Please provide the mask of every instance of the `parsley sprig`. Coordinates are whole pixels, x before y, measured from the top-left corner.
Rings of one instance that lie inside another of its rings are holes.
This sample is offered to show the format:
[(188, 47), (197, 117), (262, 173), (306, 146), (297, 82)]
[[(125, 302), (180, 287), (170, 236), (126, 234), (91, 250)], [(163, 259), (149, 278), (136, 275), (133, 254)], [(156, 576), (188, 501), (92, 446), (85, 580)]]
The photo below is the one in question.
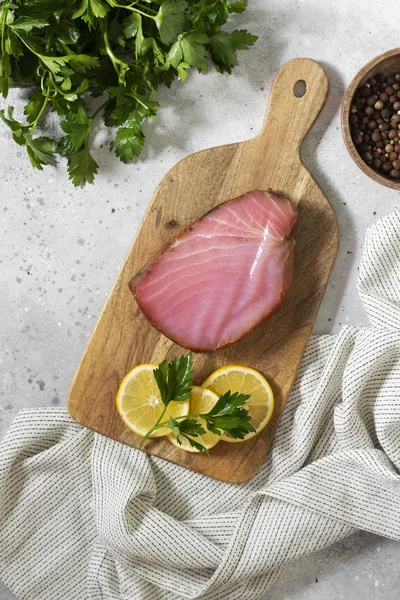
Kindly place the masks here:
[(256, 431), (250, 423), (250, 417), (244, 405), (250, 396), (245, 394), (227, 392), (220, 396), (213, 408), (208, 413), (194, 414), (162, 420), (170, 402), (186, 400), (190, 397), (193, 375), (193, 358), (190, 351), (186, 356), (175, 358), (169, 363), (166, 359), (153, 371), (163, 404), (163, 411), (155, 424), (141, 440), (139, 447), (142, 447), (151, 434), (158, 429), (164, 427), (170, 428), (178, 443), (182, 446), (182, 438), (186, 439), (191, 445), (201, 452), (209, 454), (208, 449), (195, 439), (206, 433), (206, 429), (220, 436), (225, 432), (229, 433), (233, 438), (243, 439), (245, 434)]
[[(0, 92), (5, 99), (11, 86), (28, 86), (30, 90), (29, 100), (25, 107), (26, 123), (13, 118), (13, 107), (0, 111), (0, 117), (11, 130), (15, 142), (25, 147), (33, 166), (40, 169), (49, 164), (54, 165), (59, 155), (67, 158), (69, 178), (77, 186), (93, 182), (98, 166), (91, 153), (91, 132), (94, 119), (102, 112), (106, 126), (116, 128), (110, 148), (125, 164), (139, 155), (144, 143), (143, 120), (156, 118), (159, 103), (154, 99), (160, 84), (170, 87), (175, 78), (185, 81), (191, 68), (206, 72), (211, 61), (219, 73), (230, 73), (237, 64), (237, 51), (249, 48), (258, 38), (244, 30), (226, 31), (221, 28), (232, 14), (244, 12), (248, 0), (0, 0)], [(49, 110), (59, 115), (65, 135), (58, 140), (43, 136), (34, 137), (36, 128)], [(94, 112), (91, 97), (100, 98), (100, 104)]]

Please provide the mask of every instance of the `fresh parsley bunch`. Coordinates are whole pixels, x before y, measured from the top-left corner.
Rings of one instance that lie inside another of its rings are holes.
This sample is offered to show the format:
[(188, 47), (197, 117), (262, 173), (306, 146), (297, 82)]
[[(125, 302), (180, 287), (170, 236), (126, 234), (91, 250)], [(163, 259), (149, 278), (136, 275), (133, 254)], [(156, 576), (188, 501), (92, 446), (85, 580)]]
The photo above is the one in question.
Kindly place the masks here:
[(163, 421), (166, 410), (170, 402), (186, 400), (190, 397), (193, 375), (193, 364), (192, 353), (190, 352), (185, 356), (174, 358), (169, 364), (166, 359), (154, 371), (154, 375), (164, 407), (161, 415), (155, 424), (141, 440), (139, 447), (142, 447), (150, 435), (156, 430), (163, 427), (169, 427), (179, 444), (182, 444), (181, 438), (185, 438), (191, 445), (201, 452), (209, 454), (208, 449), (195, 439), (199, 436), (204, 435), (206, 431), (198, 419), (204, 420), (207, 429), (220, 437), (224, 431), (229, 433), (233, 438), (242, 439), (246, 433), (256, 431), (250, 422), (250, 417), (244, 405), (250, 396), (245, 394), (227, 392), (220, 397), (214, 406), (208, 413), (198, 414), (190, 414), (186, 416), (173, 418)]
[[(237, 50), (246, 49), (258, 39), (243, 29), (228, 33), (221, 29), (231, 14), (244, 12), (248, 0), (0, 0), (0, 38), (1, 48), (0, 71), (0, 93), (6, 98), (10, 86), (28, 86), (31, 91), (25, 108), (26, 122), (16, 121), (13, 116), (13, 107), (9, 107), (7, 113), (0, 111), (0, 117), (10, 127), (15, 142), (26, 147), (32, 165), (41, 170), (45, 164), (55, 164), (57, 154), (67, 158), (70, 179), (77, 186), (93, 182), (98, 166), (90, 152), (90, 136), (94, 118), (103, 111), (105, 126), (117, 128), (110, 147), (122, 161), (127, 163), (140, 154), (144, 141), (142, 123), (145, 118), (156, 118), (158, 103), (154, 98), (159, 85), (170, 86), (175, 78), (185, 80), (190, 69), (195, 66), (201, 73), (207, 71), (210, 58), (218, 71), (230, 73), (237, 62)], [(64, 136), (57, 141), (48, 137), (34, 135), (38, 124), (48, 109), (60, 115)], [(90, 110), (89, 96), (102, 98), (103, 102), (95, 112)]]

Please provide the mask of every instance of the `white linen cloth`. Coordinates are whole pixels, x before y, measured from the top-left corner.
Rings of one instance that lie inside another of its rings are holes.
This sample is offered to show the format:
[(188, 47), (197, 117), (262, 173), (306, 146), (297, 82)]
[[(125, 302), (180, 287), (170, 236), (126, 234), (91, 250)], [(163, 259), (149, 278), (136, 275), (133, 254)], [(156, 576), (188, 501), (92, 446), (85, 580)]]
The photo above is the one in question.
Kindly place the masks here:
[(20, 600), (175, 600), (179, 599), (238, 600), (261, 598), (290, 561), (340, 540), (359, 529), (400, 540), (400, 212), (386, 216), (368, 231), (359, 276), (358, 289), (373, 326), (367, 330), (344, 327), (338, 336), (313, 337), (303, 358), (301, 369), (280, 422), (273, 448), (257, 477), (242, 486), (222, 483), (154, 458), (82, 428), (72, 420), (64, 409), (38, 409), (21, 411), (0, 446), (0, 576)]

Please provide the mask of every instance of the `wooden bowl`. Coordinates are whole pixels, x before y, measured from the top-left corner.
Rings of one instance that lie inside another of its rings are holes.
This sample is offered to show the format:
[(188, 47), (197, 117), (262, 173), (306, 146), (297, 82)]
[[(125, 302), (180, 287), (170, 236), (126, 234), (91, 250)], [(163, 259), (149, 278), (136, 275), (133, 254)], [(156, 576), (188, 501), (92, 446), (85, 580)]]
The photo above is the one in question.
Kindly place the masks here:
[(396, 72), (400, 72), (400, 47), (384, 53), (378, 56), (365, 65), (357, 74), (353, 79), (346, 91), (342, 106), (342, 131), (344, 140), (347, 148), (351, 156), (360, 169), (375, 181), (393, 189), (400, 190), (400, 180), (394, 180), (389, 176), (375, 170), (367, 165), (360, 156), (353, 142), (350, 131), (350, 125), (349, 121), (350, 111), (354, 96), (358, 88), (362, 85), (370, 78), (379, 73), (386, 75)]

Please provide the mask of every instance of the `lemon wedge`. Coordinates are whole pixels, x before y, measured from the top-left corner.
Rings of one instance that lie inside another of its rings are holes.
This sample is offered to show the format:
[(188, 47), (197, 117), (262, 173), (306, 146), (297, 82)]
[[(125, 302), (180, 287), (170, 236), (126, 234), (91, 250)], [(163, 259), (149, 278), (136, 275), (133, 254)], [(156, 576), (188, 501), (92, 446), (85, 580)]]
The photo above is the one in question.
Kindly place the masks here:
[[(128, 428), (138, 435), (143, 436), (155, 425), (163, 410), (164, 406), (153, 373), (157, 366), (153, 364), (144, 364), (136, 367), (127, 374), (120, 385), (117, 395), (116, 402), (117, 411)], [(170, 402), (164, 415), (161, 421), (166, 421), (170, 417), (186, 416), (189, 412), (189, 400), (175, 401)], [(167, 426), (156, 430), (156, 431), (148, 437), (161, 437), (170, 434), (171, 430)]]
[(251, 418), (250, 422), (256, 431), (245, 434), (244, 439), (236, 439), (225, 433), (220, 437), (224, 442), (237, 443), (246, 441), (258, 434), (263, 430), (270, 420), (274, 409), (274, 396), (271, 387), (264, 377), (257, 371), (249, 367), (238, 365), (228, 365), (217, 370), (210, 375), (203, 383), (201, 387), (212, 391), (219, 397), (228, 391), (241, 393), (250, 395), (244, 406), (248, 411)]

